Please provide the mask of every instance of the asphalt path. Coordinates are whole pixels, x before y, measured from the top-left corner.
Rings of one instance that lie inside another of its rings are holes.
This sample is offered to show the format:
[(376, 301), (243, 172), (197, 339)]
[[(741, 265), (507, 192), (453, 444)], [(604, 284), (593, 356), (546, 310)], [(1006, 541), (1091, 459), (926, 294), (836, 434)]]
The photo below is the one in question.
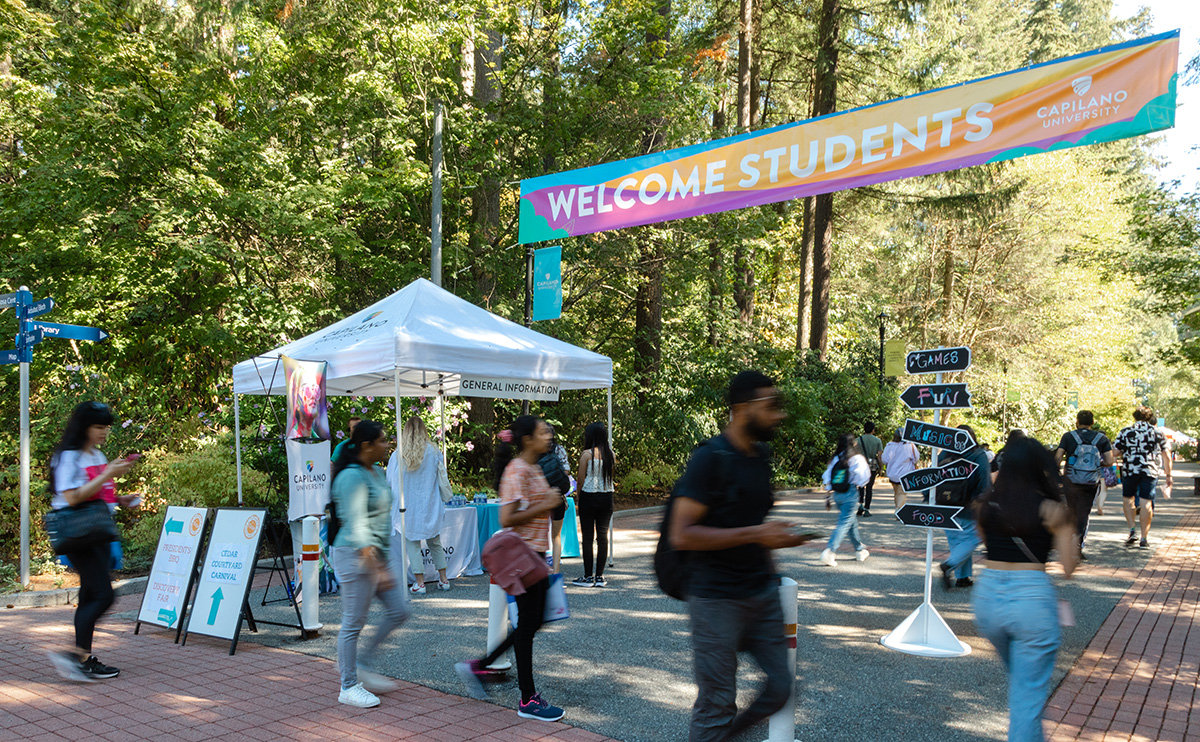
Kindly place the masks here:
[[(872, 555), (864, 563), (855, 562), (849, 544), (843, 544), (837, 567), (825, 567), (816, 560), (825, 541), (775, 553), (779, 570), (799, 583), (798, 681), (795, 707), (796, 739), (811, 742), (860, 742), (867, 740), (962, 742), (1006, 739), (1006, 677), (994, 650), (974, 629), (968, 589), (945, 592), (935, 577), (931, 601), (956, 635), (973, 649), (965, 658), (933, 659), (897, 653), (878, 642), (922, 602), (925, 572), (925, 530), (902, 526), (890, 513), (891, 494), (878, 487), (874, 517), (862, 520), (863, 538)], [(657, 538), (658, 513), (637, 511), (617, 515), (616, 564), (606, 572), (609, 588), (567, 588), (572, 618), (546, 626), (535, 640), (534, 666), (538, 688), (548, 700), (567, 709), (567, 723), (628, 742), (686, 739), (690, 707), (695, 697), (686, 606), (661, 594), (655, 585), (650, 560)], [(481, 656), (486, 648), (488, 577), (459, 577), (450, 592), (432, 591), (413, 600), (413, 618), (387, 641), (380, 655), (379, 672), (443, 691), (464, 694), (452, 667), (456, 661)], [(1155, 550), (1123, 547), (1126, 532), (1118, 493), (1111, 493), (1105, 515), (1093, 517), (1086, 564), (1072, 581), (1055, 580), (1076, 611), (1077, 626), (1065, 629), (1053, 684), (1061, 680)], [(267, 625), (241, 639), (334, 659), (340, 612), (337, 596), (322, 597), (320, 637), (302, 642), (294, 630)], [(824, 509), (822, 495), (794, 493), (782, 496), (772, 516), (796, 521), (806, 529), (830, 533), (837, 515)], [(1183, 466), (1176, 498), (1159, 504), (1150, 545), (1166, 537), (1186, 510), (1200, 506), (1200, 498), (1188, 496), (1194, 467)], [(261, 605), (261, 589), (250, 595), (256, 619), (295, 621), (287, 604)], [(762, 677), (747, 657), (739, 674), (739, 707), (748, 703)], [(506, 678), (489, 686), (492, 701), (516, 708), (515, 671)], [(314, 678), (313, 690), (336, 694), (339, 682), (332, 668), (328, 678)], [(944, 535), (934, 537), (934, 571), (948, 549)], [(222, 649), (228, 644), (193, 634), (187, 644)], [(568, 580), (582, 572), (580, 559), (563, 563)], [(741, 736), (757, 742), (767, 737), (766, 724)]]

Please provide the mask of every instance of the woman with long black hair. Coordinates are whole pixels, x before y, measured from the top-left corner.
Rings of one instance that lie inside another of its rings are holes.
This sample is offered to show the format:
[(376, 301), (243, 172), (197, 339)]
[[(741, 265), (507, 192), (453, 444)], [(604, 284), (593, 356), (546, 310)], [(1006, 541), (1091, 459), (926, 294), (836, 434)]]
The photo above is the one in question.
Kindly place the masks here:
[(392, 521), (392, 493), (384, 473), (376, 465), (388, 458), (390, 444), (382, 425), (376, 421), (364, 420), (356, 425), (349, 442), (331, 465), (332, 501), (339, 525), (331, 546), (331, 553), (342, 605), (342, 621), (338, 636), (338, 659), (341, 678), (340, 703), (362, 708), (378, 706), (381, 700), (374, 694), (397, 689), (395, 682), (359, 664), (358, 639), (365, 624), (372, 598), (378, 595), (385, 608), (383, 621), (369, 641), (361, 659), (369, 661), (386, 638), (408, 618), (409, 612), (401, 578), (393, 574), (390, 564)]
[[(548, 484), (538, 464), (539, 458), (549, 450), (552, 438), (551, 426), (536, 417), (525, 415), (514, 420), (509, 429), (501, 432), (493, 467), (496, 485), (501, 501), (500, 522), (502, 526), (515, 532), (536, 552), (543, 554), (549, 550), (550, 513), (563, 502), (562, 494)], [(457, 663), (455, 668), (471, 696), (483, 699), (486, 695), (479, 678), (494, 661), (512, 647), (514, 651), (520, 692), (518, 715), (523, 718), (545, 721), (557, 721), (563, 717), (564, 710), (546, 702), (536, 690), (533, 678), (532, 663), (533, 638), (543, 623), (549, 581), (548, 577), (535, 584), (525, 586), (526, 592), (515, 597), (518, 614), (517, 627), (485, 658)]]
[(1061, 482), (1053, 456), (1034, 438), (1010, 436), (1004, 450), (1004, 457), (992, 489), (975, 503), (977, 524), (986, 548), (985, 567), (975, 586), (972, 599), (976, 624), (981, 634), (994, 645), (1009, 676), (1008, 702), (1010, 718), (1008, 737), (1009, 742), (1039, 742), (1044, 739), (1041, 716), (1048, 697), (1058, 649), (1061, 643), (1060, 616), (1056, 592), (1044, 568), (1053, 547), (1068, 579), (1079, 561), (1072, 517), (1063, 498)]
[[(89, 400), (76, 406), (51, 457), (50, 472), (51, 507), (56, 510), (76, 506), (96, 498), (116, 502), (125, 507), (131, 507), (137, 495), (116, 495), (113, 480), (124, 475), (134, 463), (134, 457), (109, 462), (100, 449), (107, 439), (113, 422), (112, 410), (104, 403)], [(65, 554), (81, 579), (77, 607), (74, 617), (75, 635), (74, 647), (68, 650), (50, 653), (50, 659), (61, 676), (71, 681), (86, 682), (116, 677), (120, 669), (102, 664), (91, 652), (95, 624), (114, 602), (114, 594), (110, 578), (112, 551), (109, 542)]]
[[(603, 423), (597, 422), (587, 426), (584, 433), (583, 448), (578, 467), (580, 487), (579, 504), (579, 514), (581, 526), (584, 576), (572, 581), (573, 585), (584, 587), (604, 587), (608, 584), (603, 575), (608, 556), (609, 525), (614, 509), (613, 484), (614, 457), (610, 447), (607, 427)], [(595, 570), (593, 573), (593, 536), (596, 544)]]

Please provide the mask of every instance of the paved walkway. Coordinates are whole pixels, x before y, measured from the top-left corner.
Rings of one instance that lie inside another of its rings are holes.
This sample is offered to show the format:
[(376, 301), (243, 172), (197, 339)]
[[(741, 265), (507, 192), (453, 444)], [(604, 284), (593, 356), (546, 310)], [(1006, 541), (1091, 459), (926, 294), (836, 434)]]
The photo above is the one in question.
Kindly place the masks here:
[[(1115, 742), (1200, 742), (1200, 709), (1193, 710), (1193, 702), (1200, 679), (1200, 628), (1193, 628), (1200, 603), (1200, 513), (1193, 509), (1179, 522), (1129, 588), (1052, 697), (1046, 714), (1048, 735), (1053, 742), (1076, 740)], [(1179, 486), (1177, 490), (1190, 495), (1190, 486)]]
[[(623, 525), (624, 569), (613, 573), (619, 590), (603, 595), (572, 593), (580, 617), (552, 630), (542, 644), (546, 659), (538, 680), (570, 708), (567, 720), (593, 729), (520, 720), (511, 707), (463, 698), (447, 667), (451, 657), (465, 656), (478, 641), (481, 628), (467, 621), (486, 592), (466, 579), (451, 592), (420, 604), (425, 617), (396, 648), (394, 676), (411, 677), (377, 709), (359, 710), (336, 704), (331, 622), (321, 641), (297, 642), (278, 629), (244, 637), (235, 656), (227, 655), (227, 643), (193, 634), (185, 649), (172, 645), (173, 633), (151, 627), (134, 637), (132, 620), (141, 596), (122, 597), (97, 630), (98, 656), (123, 668), (120, 679), (88, 685), (66, 684), (50, 671), (45, 652), (70, 643), (72, 607), (0, 609), (0, 659), (7, 671), (0, 682), (0, 740), (59, 740), (76, 737), (72, 726), (105, 740), (279, 740), (386, 739), (604, 742), (606, 734), (626, 740), (682, 740), (692, 696), (686, 630), (679, 605), (658, 596), (645, 575), (652, 535), (631, 522), (657, 518), (646, 516)], [(938, 594), (938, 608), (975, 651), (971, 657), (950, 661), (914, 660), (879, 648), (878, 638), (912, 607), (914, 557), (913, 531), (876, 519), (870, 525), (872, 559), (832, 570), (814, 565), (819, 545), (782, 555), (789, 571), (802, 577), (802, 643), (796, 736), (806, 742), (890, 740), (1003, 740), (1003, 676), (988, 644), (972, 634), (967, 593)], [(1081, 620), (1075, 649), (1060, 656), (1063, 679), (1052, 698), (1046, 726), (1049, 740), (1200, 741), (1200, 711), (1192, 713), (1200, 665), (1200, 630), (1191, 630), (1199, 601), (1200, 499), (1192, 497), (1189, 470), (1166, 517), (1152, 532), (1153, 551), (1121, 549), (1112, 514), (1074, 585)], [(585, 655), (591, 644), (571, 640), (601, 617), (623, 644), (631, 637), (653, 673), (606, 645), (607, 666)], [(815, 497), (800, 497), (783, 504), (789, 515), (814, 524), (829, 518)], [(461, 645), (443, 646), (433, 627), (454, 622)], [(1095, 619), (1087, 621), (1085, 596), (1112, 593)], [(752, 730), (744, 739), (762, 740), (766, 728)], [(643, 607), (631, 611), (617, 602), (627, 599)], [(953, 702), (938, 687), (958, 688)], [(502, 686), (492, 694), (507, 698), (513, 689)], [(847, 716), (846, 702), (858, 707), (858, 716)], [(336, 611), (335, 599), (321, 608)]]
[[(151, 626), (135, 637), (133, 622), (108, 619), (99, 624), (94, 644), (97, 655), (123, 669), (118, 679), (87, 684), (64, 683), (51, 669), (45, 652), (72, 644), (72, 607), (0, 610), (0, 661), (6, 670), (0, 685), (0, 741), (61, 742), (66, 739), (139, 740), (198, 742), (217, 739), (228, 742), (260, 741), (403, 740), (454, 742), (483, 739), (504, 742), (605, 742), (606, 737), (563, 724), (520, 720), (514, 710), (401, 681), (399, 690), (383, 695), (383, 704), (373, 710), (341, 706), (328, 688), (337, 674), (336, 664), (326, 659), (242, 640), (234, 657), (227, 654), (228, 643), (192, 634), (185, 649), (171, 644), (175, 634)], [(137, 611), (141, 595), (120, 598), (113, 612)], [(200, 644), (208, 651), (193, 651)]]

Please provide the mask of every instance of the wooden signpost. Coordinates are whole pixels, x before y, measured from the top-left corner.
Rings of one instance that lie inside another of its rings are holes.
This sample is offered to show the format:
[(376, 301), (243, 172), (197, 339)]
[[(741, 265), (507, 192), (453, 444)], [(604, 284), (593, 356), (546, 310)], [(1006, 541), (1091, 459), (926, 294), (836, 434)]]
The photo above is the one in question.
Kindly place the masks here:
[(971, 396), (964, 382), (954, 384), (916, 384), (908, 387), (901, 395), (901, 399), (910, 410), (962, 409), (971, 409)]
[(945, 530), (963, 530), (961, 525), (953, 519), (962, 512), (962, 508), (957, 506), (932, 505), (931, 504), (906, 504), (896, 512), (897, 518), (906, 526), (929, 528), (935, 528)]
[(947, 481), (960, 480), (969, 478), (979, 466), (975, 463), (964, 459), (959, 459), (939, 467), (915, 470), (901, 477), (902, 490), (907, 493), (915, 493), (935, 488), (940, 484)]

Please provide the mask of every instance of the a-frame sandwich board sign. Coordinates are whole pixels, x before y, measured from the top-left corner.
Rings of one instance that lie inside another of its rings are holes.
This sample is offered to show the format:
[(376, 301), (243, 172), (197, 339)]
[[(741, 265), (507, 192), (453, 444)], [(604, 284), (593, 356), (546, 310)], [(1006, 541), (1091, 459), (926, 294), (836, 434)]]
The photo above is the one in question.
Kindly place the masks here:
[(192, 588), (196, 580), (198, 562), (209, 516), (209, 509), (178, 506), (168, 506), (135, 627), (136, 635), (143, 623), (176, 630), (175, 642), (179, 641)]
[(230, 655), (235, 653), (243, 620), (249, 619), (253, 631), (255, 626), (249, 612), (248, 596), (254, 575), (260, 543), (268, 515), (265, 509), (221, 508), (216, 511), (203, 560), (192, 606), (182, 640), (184, 646), (190, 633), (195, 633), (230, 640)]

